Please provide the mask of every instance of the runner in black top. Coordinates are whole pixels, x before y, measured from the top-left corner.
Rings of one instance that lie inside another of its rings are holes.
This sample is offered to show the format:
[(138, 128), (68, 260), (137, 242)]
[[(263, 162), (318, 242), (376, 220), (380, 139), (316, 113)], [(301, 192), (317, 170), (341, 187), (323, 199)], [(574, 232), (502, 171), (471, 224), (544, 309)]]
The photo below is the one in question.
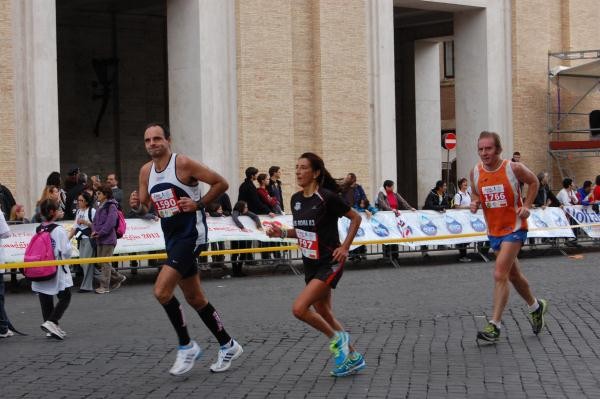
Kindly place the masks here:
[[(302, 252), (305, 274), (306, 286), (293, 303), (293, 315), (321, 332), (330, 338), (330, 349), (334, 357), (336, 366), (331, 373), (334, 376), (345, 376), (358, 371), (365, 367), (365, 362), (361, 354), (355, 351), (349, 343), (349, 335), (335, 316), (332, 309), (332, 288), (335, 288), (343, 272), (343, 266), (348, 256), (349, 248), (360, 225), (361, 219), (336, 193), (337, 185), (325, 167), (322, 159), (313, 153), (303, 153), (296, 164), (296, 175), (297, 183), (303, 190), (293, 195), (291, 201), (294, 229), (283, 230), (273, 225), (267, 232), (268, 236), (285, 238), (290, 237), (297, 238)], [(351, 222), (346, 239), (340, 244), (338, 232), (338, 219), (343, 216), (348, 217)]]

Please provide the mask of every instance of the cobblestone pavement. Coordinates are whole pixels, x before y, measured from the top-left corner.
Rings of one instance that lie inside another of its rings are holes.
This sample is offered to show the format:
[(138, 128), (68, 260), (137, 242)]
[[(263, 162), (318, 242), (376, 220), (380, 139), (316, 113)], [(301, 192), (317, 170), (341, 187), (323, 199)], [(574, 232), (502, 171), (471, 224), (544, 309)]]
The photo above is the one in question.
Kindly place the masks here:
[(338, 380), (327, 375), (332, 366), (325, 338), (294, 319), (290, 311), (293, 298), (303, 286), (303, 280), (289, 273), (224, 280), (206, 280), (203, 284), (211, 301), (221, 313), (227, 330), (244, 346), (244, 353), (226, 373), (212, 374), (207, 367), (216, 359), (217, 344), (194, 312), (187, 306), (186, 313), (192, 335), (206, 351), (187, 378), (174, 378), (167, 373), (175, 357), (176, 339), (165, 313), (152, 297), (151, 272), (133, 277), (120, 289), (107, 295), (76, 294), (60, 325), (69, 332), (64, 342), (46, 338), (40, 329), (41, 315), (37, 298), (28, 291), (7, 295), (7, 309), (15, 326), (30, 335), (0, 340), (0, 398), (266, 398), (600, 398), (600, 305), (598, 252), (587, 252), (581, 260), (562, 256), (530, 257), (521, 261), (535, 294), (550, 301), (546, 329), (537, 337), (532, 333), (523, 301), (513, 291), (504, 318), (501, 341), (495, 345), (476, 345), (475, 336), (491, 311), (492, 265), (481, 262), (458, 264), (449, 258), (444, 262), (404, 259), (399, 270), (380, 264), (347, 270), (335, 293), (336, 314), (346, 325), (358, 350), (363, 352), (368, 366), (362, 373)]

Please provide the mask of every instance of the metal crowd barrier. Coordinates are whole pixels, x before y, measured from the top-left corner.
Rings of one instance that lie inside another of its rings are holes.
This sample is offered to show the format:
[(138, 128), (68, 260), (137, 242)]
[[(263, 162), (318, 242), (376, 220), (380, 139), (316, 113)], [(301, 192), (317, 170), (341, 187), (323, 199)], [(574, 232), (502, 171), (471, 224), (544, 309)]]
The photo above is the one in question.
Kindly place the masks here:
[[(417, 237), (373, 240), (355, 241), (352, 245), (367, 246), (364, 253), (353, 251), (351, 255), (356, 259), (360, 260), (370, 257), (382, 257), (395, 267), (401, 267), (396, 255), (417, 254), (445, 251), (456, 251), (460, 250), (455, 245), (437, 246), (437, 248), (429, 248), (426, 242), (448, 239), (485, 236), (485, 233), (467, 233), (455, 235), (443, 235), (432, 237)], [(13, 276), (16, 269), (54, 265), (75, 265), (117, 262), (123, 265), (126, 262), (130, 262), (129, 267), (121, 266), (120, 270), (134, 270), (159, 267), (160, 264), (144, 266), (132, 266), (131, 262), (149, 261), (166, 259), (166, 252), (157, 253), (87, 258), (73, 258), (69, 259), (33, 262), (20, 262), (1, 264), (0, 268), (12, 270)], [(301, 257), (298, 245), (287, 245), (283, 244), (275, 246), (239, 249), (207, 250), (200, 253), (199, 258), (238, 254), (275, 253), (281, 253), (281, 258), (273, 258), (269, 261), (259, 260), (253, 261), (289, 267), (296, 274), (300, 274), (294, 262), (301, 261)], [(555, 249), (566, 255), (565, 249), (568, 238), (529, 238), (524, 247)], [(581, 233), (581, 227), (587, 227), (600, 226), (598, 223), (541, 228), (529, 230), (548, 230), (569, 228), (576, 229), (578, 243), (600, 243), (599, 239), (589, 237)], [(469, 243), (465, 249), (481, 257), (485, 262), (489, 261), (487, 254), (489, 247), (487, 241)], [(401, 244), (406, 242), (423, 244), (412, 246), (398, 245), (398, 251), (384, 251), (384, 244)], [(232, 259), (215, 262), (198, 262), (201, 266), (232, 263)], [(249, 260), (235, 260), (239, 262), (249, 263)]]

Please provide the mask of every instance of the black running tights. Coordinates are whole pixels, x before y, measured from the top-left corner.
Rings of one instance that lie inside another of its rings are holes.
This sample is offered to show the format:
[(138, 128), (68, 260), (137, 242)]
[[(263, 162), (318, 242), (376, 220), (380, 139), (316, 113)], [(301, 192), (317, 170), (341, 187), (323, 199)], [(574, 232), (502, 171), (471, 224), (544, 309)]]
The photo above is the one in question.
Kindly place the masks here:
[(65, 290), (61, 291), (57, 294), (58, 301), (55, 306), (54, 303), (53, 296), (41, 293), (38, 293), (44, 321), (51, 321), (57, 324), (70, 304), (71, 296), (70, 288), (65, 288)]

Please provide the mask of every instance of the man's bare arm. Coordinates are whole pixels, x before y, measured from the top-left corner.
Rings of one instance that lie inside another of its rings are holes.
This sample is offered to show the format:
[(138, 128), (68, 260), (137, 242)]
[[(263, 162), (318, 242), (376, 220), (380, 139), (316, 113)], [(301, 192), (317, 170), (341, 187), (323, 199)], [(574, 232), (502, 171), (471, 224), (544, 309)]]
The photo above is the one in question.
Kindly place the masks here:
[(511, 163), (511, 166), (518, 180), (528, 186), (527, 195), (524, 201), (524, 207), (531, 208), (534, 201), (537, 195), (539, 187), (539, 182), (537, 178), (534, 173), (530, 170), (523, 164), (519, 162), (520, 163)]
[(471, 189), (472, 187), (471, 200), (470, 209), (472, 213), (476, 213), (480, 205), (480, 199), (479, 195), (477, 191), (477, 188), (474, 183), (474, 176), (473, 170), (471, 170), (470, 175)]
[(147, 213), (150, 206), (150, 198), (148, 190), (148, 183), (150, 171), (151, 165), (152, 167), (152, 162), (148, 162), (147, 164), (143, 165), (140, 170), (139, 179), (139, 191), (135, 191), (130, 195), (130, 202), (131, 209), (140, 214), (144, 214)]
[[(185, 156), (178, 156), (178, 164), (181, 168), (181, 172), (187, 176), (204, 183), (208, 184), (210, 188), (206, 194), (201, 198), (201, 202), (205, 205), (207, 205), (214, 201), (227, 190), (229, 186), (225, 178), (202, 163), (195, 161)], [(178, 204), (184, 212), (188, 212), (197, 210), (196, 202), (183, 198), (182, 198)]]

